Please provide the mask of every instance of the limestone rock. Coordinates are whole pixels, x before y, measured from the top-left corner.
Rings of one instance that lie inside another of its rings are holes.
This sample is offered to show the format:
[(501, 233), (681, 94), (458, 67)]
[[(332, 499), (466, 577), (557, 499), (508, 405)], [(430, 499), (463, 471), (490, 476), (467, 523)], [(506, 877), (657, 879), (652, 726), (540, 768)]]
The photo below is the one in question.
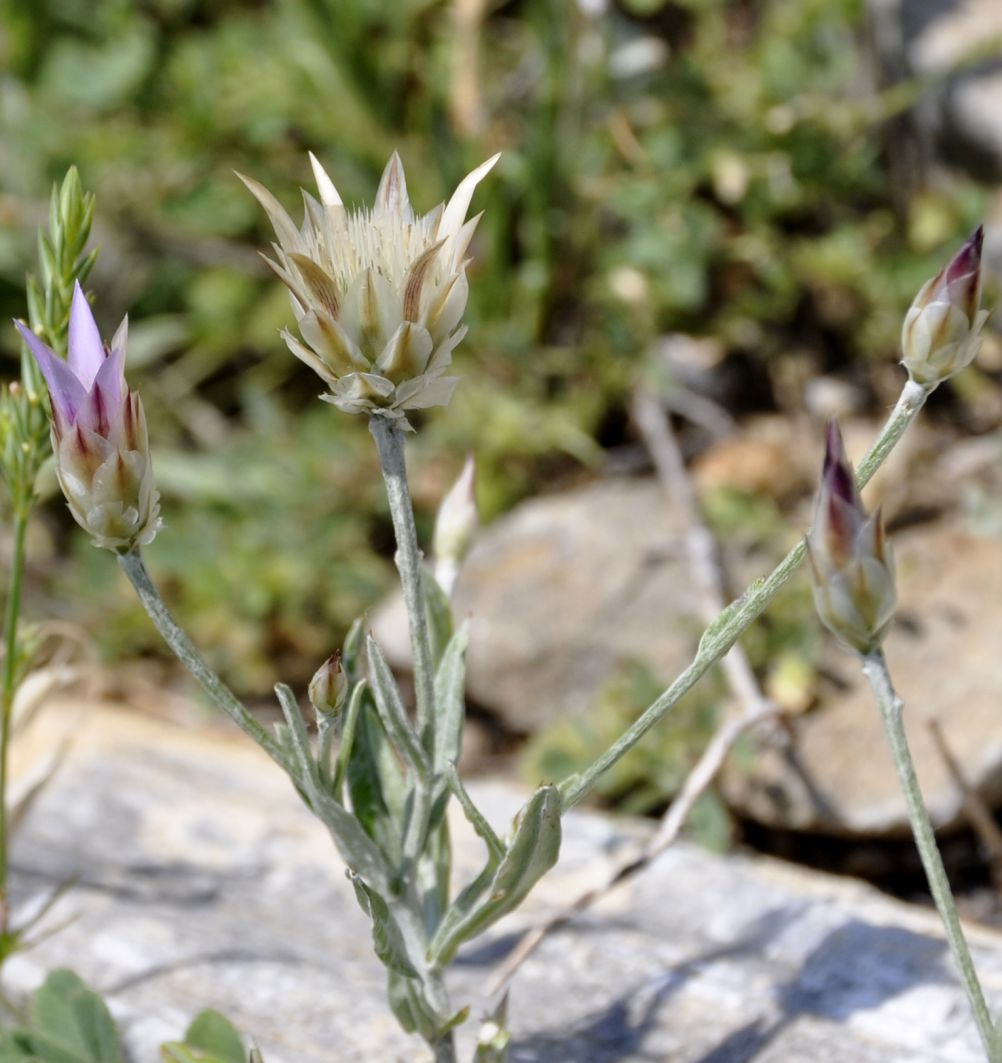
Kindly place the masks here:
[(1002, 45), (990, 48), (991, 41), (1002, 42), (1002, 6), (995, 0), (870, 0), (884, 67), (892, 79), (915, 77), (932, 82), (917, 104), (913, 117), (917, 135), (949, 165), (965, 169), (982, 180), (993, 182), (1002, 177), (1002, 74), (999, 63)]
[[(383, 1000), (384, 974), (370, 952), (369, 930), (323, 828), (311, 818), (279, 771), (235, 732), (198, 733), (108, 708), (87, 714), (79, 700), (51, 706), (79, 735), (73, 755), (30, 814), (16, 840), (12, 897), (20, 914), (70, 878), (76, 882), (51, 917), (72, 922), (4, 968), (7, 991), (32, 989), (53, 966), (70, 965), (109, 997), (136, 1063), (154, 1063), (159, 1041), (177, 1036), (197, 1009), (217, 1007), (257, 1040), (268, 1063), (428, 1063), (421, 1044), (398, 1031)], [(549, 940), (517, 974), (512, 989), (513, 1063), (720, 1063), (755, 1059), (756, 1063), (977, 1063), (984, 1058), (933, 914), (889, 901), (868, 888), (741, 855), (722, 858), (679, 843), (642, 874)], [(451, 984), (455, 1000), (479, 1008), (484, 987), (522, 929), (600, 879), (610, 858), (641, 843), (647, 828), (576, 811), (566, 818), (562, 859), (524, 908), (461, 953)], [(972, 947), (994, 1013), (1002, 1001), (1002, 937), (974, 929)], [(525, 798), (505, 784), (481, 782), (472, 792), (498, 828)], [(457, 823), (458, 875), (468, 877), (481, 859), (480, 843)], [(471, 1058), (469, 1034), (464, 1031), (459, 1059)]]
[[(456, 615), (472, 618), (468, 666), (468, 692), (471, 699), (493, 711), (513, 730), (531, 732), (567, 715), (585, 712), (620, 664), (639, 659), (667, 682), (690, 661), (701, 625), (679, 516), (655, 480), (612, 479), (556, 495), (530, 500), (485, 530), (465, 563), (457, 586)], [(410, 657), (403, 601), (396, 596), (375, 613), (373, 625), (377, 639), (394, 668), (409, 667)]]
[[(953, 827), (961, 817), (961, 800), (923, 721), (935, 715), (968, 780), (991, 805), (1002, 805), (1002, 655), (999, 651), (998, 603), (1002, 598), (1002, 541), (975, 536), (954, 525), (923, 526), (894, 537), (898, 566), (899, 614), (885, 647), (893, 677), (906, 706), (906, 722), (922, 786), (935, 824)], [(906, 834), (906, 812), (872, 696), (853, 655), (838, 652), (830, 658), (836, 681), (817, 710), (792, 720), (793, 740), (790, 750), (763, 749), (750, 765), (730, 772), (726, 779), (726, 796), (743, 814), (771, 826), (837, 834)]]

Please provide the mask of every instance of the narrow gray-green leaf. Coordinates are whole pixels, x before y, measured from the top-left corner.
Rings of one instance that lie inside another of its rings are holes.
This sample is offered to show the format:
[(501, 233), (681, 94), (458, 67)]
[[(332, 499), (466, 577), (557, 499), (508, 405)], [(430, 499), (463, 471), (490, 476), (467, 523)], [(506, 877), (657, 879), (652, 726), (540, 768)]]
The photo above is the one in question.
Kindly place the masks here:
[(366, 632), (365, 617), (359, 617), (351, 625), (342, 645), (342, 667), (350, 681), (354, 682), (361, 678), (361, 673), (365, 667), (364, 655)]
[(377, 643), (370, 636), (366, 643), (370, 669), (370, 679), (381, 721), (395, 748), (419, 778), (427, 779), (429, 775), (428, 757), (408, 719), (395, 679)]
[(304, 722), (293, 692), (282, 683), (275, 688), (287, 722), (287, 729), (296, 764), (302, 776), (301, 785), (314, 812), (326, 826), (343, 858), (351, 869), (361, 875), (377, 889), (388, 889), (388, 863), (360, 822), (328, 793), (321, 789)]
[(447, 777), (449, 768), (459, 758), (465, 714), (465, 693), (466, 653), (468, 642), (468, 624), (464, 623), (451, 639), (437, 668), (435, 682), (436, 721), (434, 737), (434, 761), (433, 766), (436, 776)]
[(333, 783), (331, 788), (334, 799), (340, 802), (342, 798), (343, 786), (349, 760), (353, 751), (359, 715), (362, 707), (362, 701), (367, 689), (367, 681), (362, 679), (354, 687), (345, 713)]
[(373, 945), (376, 955), (387, 968), (409, 978), (419, 978), (419, 973), (408, 954), (407, 943), (404, 934), (393, 915), (387, 902), (379, 893), (368, 886), (356, 875), (349, 873), (349, 878), (354, 888), (359, 904), (372, 921)]
[(376, 842), (392, 865), (399, 862), (402, 849), (402, 829), (406, 799), (406, 786), (399, 764), (382, 727), (370, 688), (361, 700), (354, 739), (345, 774), (351, 809), (366, 831)]
[(420, 1034), (428, 1043), (432, 1041), (440, 1024), (440, 1019), (425, 997), (421, 983), (413, 978), (406, 977), (390, 969), (388, 973), (387, 995), (391, 1010), (405, 1032)]
[(449, 764), (447, 771), (447, 776), (451, 787), (467, 819), (477, 834), (486, 844), (489, 854), (489, 864), (492, 869), (505, 857), (506, 848), (486, 819), (474, 803), (462, 781), (455, 764)]
[(437, 669), (453, 636), (453, 616), (451, 602), (432, 572), (426, 566), (422, 572), (421, 586), (423, 591), (431, 645), (432, 659)]
[[(555, 864), (559, 854), (561, 835), (560, 817), (561, 799), (555, 787), (547, 786), (539, 789), (517, 816), (514, 831), (506, 853), (490, 880), (486, 893), (482, 886), (483, 874), (460, 895), (446, 914), (429, 948), (429, 957), (434, 966), (443, 966), (449, 962), (462, 942), (475, 936), (517, 907), (539, 879)], [(473, 886), (479, 887), (476, 897), (473, 892)]]
[(317, 770), (304, 720), (297, 700), (292, 690), (287, 685), (279, 683), (274, 687), (286, 722), (286, 738), (298, 769), (301, 775), (300, 783), (311, 795), (318, 785)]

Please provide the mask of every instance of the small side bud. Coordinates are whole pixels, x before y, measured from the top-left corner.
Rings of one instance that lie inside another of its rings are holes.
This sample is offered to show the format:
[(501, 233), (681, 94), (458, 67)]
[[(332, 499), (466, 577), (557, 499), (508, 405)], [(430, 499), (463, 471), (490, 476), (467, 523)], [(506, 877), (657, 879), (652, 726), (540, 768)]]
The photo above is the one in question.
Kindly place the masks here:
[(983, 227), (979, 226), (946, 267), (923, 286), (906, 315), (902, 331), (902, 361), (913, 380), (922, 385), (933, 387), (957, 373), (973, 361), (979, 348), (981, 331), (989, 315), (988, 311), (980, 309)]
[(806, 539), (816, 609), (822, 622), (846, 647), (865, 655), (879, 648), (893, 619), (896, 607), (896, 597), (893, 553), (886, 540), (880, 510), (869, 516), (863, 507), (837, 424), (833, 420), (829, 426), (821, 484), (817, 495), (813, 525)]
[(341, 664), (341, 651), (335, 651), (316, 672), (309, 685), (308, 692), (309, 699), (317, 713), (323, 716), (337, 716), (342, 709), (348, 695), (348, 681)]
[(469, 455), (458, 478), (443, 500), (437, 515), (433, 539), (433, 550), (435, 557), (435, 575), (447, 594), (451, 593), (459, 567), (469, 550), (479, 525), (479, 518), (475, 493), (475, 464), (473, 456)]

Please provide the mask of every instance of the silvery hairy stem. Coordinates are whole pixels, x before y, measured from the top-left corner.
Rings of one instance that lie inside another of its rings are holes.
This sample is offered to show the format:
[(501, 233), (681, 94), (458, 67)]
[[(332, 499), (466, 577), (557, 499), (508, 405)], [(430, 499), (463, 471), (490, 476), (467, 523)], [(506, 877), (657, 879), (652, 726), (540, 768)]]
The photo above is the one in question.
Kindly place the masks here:
[(120, 566), (130, 581), (155, 627), (181, 662), (201, 684), (216, 705), (220, 708), (251, 738), (259, 745), (281, 766), (288, 771), (285, 759), (276, 742), (202, 658), (188, 636), (175, 621), (150, 578), (139, 549), (117, 555)]
[[(770, 575), (753, 583), (739, 599), (729, 605), (703, 632), (694, 660), (614, 744), (585, 769), (565, 780), (560, 787), (564, 810), (576, 805), (594, 785), (599, 776), (626, 754), (702, 677), (729, 649), (762, 612), (789, 579), (805, 557), (805, 545), (800, 541)], [(860, 489), (869, 481), (919, 412), (935, 385), (921, 384), (909, 380), (904, 386), (897, 402), (878, 437), (859, 466), (856, 479)]]
[(397, 421), (377, 415), (370, 418), (370, 430), (375, 438), (397, 544), (395, 560), (400, 576), (409, 625), (412, 650), (418, 729), (424, 748), (429, 751), (433, 748), (434, 722), (434, 669), (422, 581), (422, 553), (418, 544), (412, 504), (407, 481), (403, 431)]
[(905, 798), (912, 830), (934, 901), (944, 926), (951, 951), (962, 978), (978, 1029), (988, 1057), (994, 1063), (998, 1063), (1000, 1054), (995, 1038), (994, 1027), (964, 934), (930, 819), (922, 797), (903, 722), (903, 704), (895, 691), (883, 652), (879, 649), (862, 658), (864, 672), (877, 700), (891, 752)]

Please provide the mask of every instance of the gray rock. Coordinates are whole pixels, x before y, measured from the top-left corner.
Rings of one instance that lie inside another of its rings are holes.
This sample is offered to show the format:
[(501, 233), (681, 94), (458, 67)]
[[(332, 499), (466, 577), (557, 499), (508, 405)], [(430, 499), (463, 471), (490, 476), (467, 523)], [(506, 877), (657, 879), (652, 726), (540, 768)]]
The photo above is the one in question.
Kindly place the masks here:
[[(885, 649), (894, 680), (906, 705), (906, 723), (924, 793), (935, 824), (949, 828), (962, 817), (961, 797), (932, 741), (924, 721), (935, 715), (968, 781), (992, 806), (1002, 805), (1002, 655), (999, 651), (998, 603), (1002, 598), (1002, 542), (975, 536), (955, 526), (924, 526), (895, 536), (900, 608)], [(818, 709), (792, 720), (793, 741), (789, 750), (763, 748), (750, 764), (729, 772), (724, 780), (727, 797), (743, 814), (772, 826), (838, 834), (906, 834), (907, 817), (877, 711), (853, 654), (839, 653), (830, 658), (835, 680)]]
[(924, 155), (937, 154), (946, 164), (963, 169), (982, 180), (993, 182), (1002, 177), (1002, 46), (990, 47), (991, 41), (1002, 41), (1002, 6), (995, 0), (869, 0), (886, 77), (892, 80), (915, 77), (931, 82), (913, 111), (914, 131), (924, 143)]
[[(70, 877), (77, 882), (52, 915), (74, 921), (4, 968), (9, 992), (36, 986), (48, 968), (70, 964), (107, 995), (137, 1063), (153, 1063), (160, 1040), (177, 1036), (197, 1009), (216, 1006), (257, 1039), (268, 1063), (418, 1063), (427, 1059), (418, 1042), (399, 1033), (383, 1002), (383, 971), (370, 954), (369, 932), (324, 831), (305, 811), (280, 773), (235, 733), (199, 733), (111, 708), (93, 712), (84, 727), (84, 705), (70, 702), (50, 708), (81, 733), (73, 756), (31, 812), (14, 849), (13, 898), (20, 913)], [(974, 1063), (984, 1059), (933, 915), (886, 899), (866, 887), (742, 855), (723, 858), (680, 843), (629, 884), (547, 941), (517, 975), (512, 990), (513, 1063), (793, 1063)], [(639, 844), (647, 828), (577, 811), (568, 816), (562, 859), (524, 908), (460, 954), (452, 982), (455, 999), (478, 1006), (493, 965), (506, 955), (520, 930), (600, 879), (611, 856)], [(994, 1012), (1002, 1001), (1002, 937), (974, 929), (974, 953)], [(482, 782), (473, 791), (495, 825), (502, 826), (525, 797), (505, 784)], [(461, 826), (457, 831), (459, 878), (472, 874), (481, 858), (479, 843)], [(460, 1059), (470, 1059), (469, 1037), (464, 1031)]]
[[(457, 588), (456, 615), (472, 618), (468, 680), (469, 697), (498, 715), (512, 729), (531, 732), (565, 716), (584, 713), (620, 664), (639, 659), (668, 681), (691, 660), (700, 628), (679, 514), (656, 481), (625, 479), (608, 480), (556, 495), (528, 501), (485, 530), (464, 565)], [(394, 597), (375, 614), (373, 625), (377, 639), (395, 668), (408, 668), (410, 659), (405, 615), (400, 597)]]

